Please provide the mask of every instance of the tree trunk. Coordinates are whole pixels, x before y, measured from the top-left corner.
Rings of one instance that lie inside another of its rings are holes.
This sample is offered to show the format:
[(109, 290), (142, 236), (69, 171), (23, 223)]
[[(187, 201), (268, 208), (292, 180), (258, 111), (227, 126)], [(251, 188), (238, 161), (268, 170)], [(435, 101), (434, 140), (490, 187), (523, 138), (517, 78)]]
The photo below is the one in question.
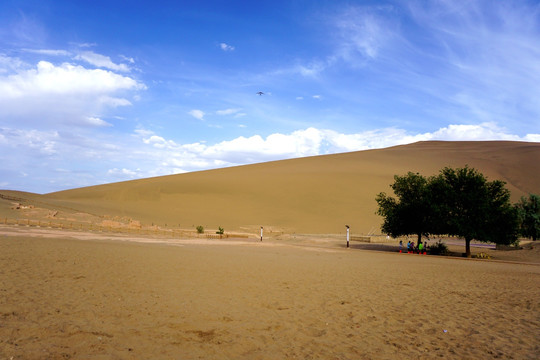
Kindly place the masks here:
[(471, 252), (470, 245), (471, 239), (467, 239), (467, 238), (465, 239), (466, 243), (466, 257), (469, 258), (471, 257)]

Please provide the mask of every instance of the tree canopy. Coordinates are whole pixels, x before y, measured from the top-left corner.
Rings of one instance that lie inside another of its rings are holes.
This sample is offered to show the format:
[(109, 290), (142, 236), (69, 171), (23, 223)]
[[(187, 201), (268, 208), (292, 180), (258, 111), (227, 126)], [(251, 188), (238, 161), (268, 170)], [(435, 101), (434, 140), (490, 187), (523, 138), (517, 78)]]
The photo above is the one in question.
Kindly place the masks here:
[(475, 240), (500, 244), (510, 244), (517, 240), (518, 224), (517, 210), (510, 204), (510, 193), (505, 187), (505, 183), (499, 180), (489, 181), (478, 171), (468, 167), (456, 169), (446, 167), (440, 171), (439, 175), (427, 179), (420, 175), (409, 172), (406, 176), (394, 176), (395, 182), (391, 186), (397, 199), (382, 193), (377, 195), (376, 200), (379, 206), (377, 213), (385, 218), (381, 227), (382, 231), (395, 237), (405, 235), (416, 234), (419, 238), (432, 234), (457, 236), (465, 239), (467, 256), (470, 256), (470, 241)]
[(529, 194), (529, 197), (521, 197), (520, 201), (515, 205), (519, 215), (520, 221), (520, 233), (523, 237), (532, 238), (535, 242), (540, 236), (540, 196), (535, 194)]
[(517, 238), (518, 221), (517, 213), (510, 203), (510, 193), (505, 187), (505, 182), (498, 180), (489, 182), (482, 173), (469, 167), (454, 169), (448, 167), (441, 170), (440, 174), (432, 180), (436, 186), (436, 198), (440, 205), (439, 213), (443, 218), (443, 226), (438, 232), (464, 238), (466, 242), (466, 254), (470, 257), (470, 243), (472, 239), (480, 241), (506, 245), (513, 243)]
[(433, 211), (430, 199), (430, 192), (428, 186), (428, 180), (424, 177), (417, 173), (410, 172), (404, 176), (394, 176), (395, 183), (391, 185), (394, 194), (398, 197), (399, 201), (387, 195), (383, 192), (377, 195), (376, 200), (379, 206), (377, 213), (385, 218), (381, 228), (383, 232), (395, 237), (406, 235), (416, 234), (419, 241), (422, 236), (428, 236), (430, 232), (430, 217)]

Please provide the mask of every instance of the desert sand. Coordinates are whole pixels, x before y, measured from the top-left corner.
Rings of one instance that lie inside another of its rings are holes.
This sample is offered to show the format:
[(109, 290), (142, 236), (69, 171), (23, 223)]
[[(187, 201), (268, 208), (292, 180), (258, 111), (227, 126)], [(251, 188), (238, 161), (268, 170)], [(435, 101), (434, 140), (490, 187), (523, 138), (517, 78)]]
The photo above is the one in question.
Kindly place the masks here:
[(135, 238), (131, 236), (67, 232), (0, 225), (0, 359), (395, 359), (399, 358), (430, 359), (538, 359), (540, 355), (540, 264), (437, 257), (362, 250), (358, 247), (345, 248), (344, 243), (284, 239), (231, 239), (227, 240)]

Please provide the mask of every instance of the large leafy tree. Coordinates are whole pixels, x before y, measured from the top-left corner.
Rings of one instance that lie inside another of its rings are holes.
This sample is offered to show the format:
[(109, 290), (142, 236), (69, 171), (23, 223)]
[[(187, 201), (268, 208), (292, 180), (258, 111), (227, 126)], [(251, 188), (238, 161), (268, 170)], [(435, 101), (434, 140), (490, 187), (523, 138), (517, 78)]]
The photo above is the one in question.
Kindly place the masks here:
[(422, 236), (428, 236), (430, 232), (430, 227), (432, 222), (431, 218), (433, 211), (428, 179), (417, 173), (410, 172), (404, 176), (394, 176), (394, 182), (391, 186), (393, 192), (397, 198), (392, 197), (383, 192), (377, 195), (376, 200), (379, 206), (377, 213), (385, 218), (381, 227), (382, 231), (394, 237), (406, 235), (417, 235), (419, 241)]
[(510, 193), (505, 187), (505, 182), (498, 180), (488, 182), (484, 175), (472, 168), (466, 167), (457, 169), (447, 168), (442, 169), (439, 175), (432, 180), (434, 194), (433, 198), (438, 204), (438, 214), (442, 220), (437, 232), (456, 236), (464, 238), (466, 243), (466, 255), (470, 257), (470, 244), (473, 239), (480, 241), (507, 245), (513, 243), (517, 240), (518, 221), (517, 211), (510, 203)]
[(466, 243), (466, 255), (470, 256), (470, 246), (472, 239), (500, 244), (511, 244), (517, 240), (518, 222), (517, 209), (510, 204), (510, 194), (502, 181), (487, 181), (483, 174), (469, 167), (454, 169), (448, 167), (441, 170), (438, 176), (427, 179), (420, 175), (409, 172), (406, 176), (394, 176), (395, 182), (391, 186), (396, 198), (387, 195), (383, 192), (377, 195), (376, 200), (379, 206), (377, 213), (385, 218), (381, 227), (382, 231), (394, 237), (415, 234), (419, 239), (430, 234), (446, 234), (464, 238)]
[(515, 206), (519, 214), (520, 222), (520, 231), (521, 235), (527, 238), (532, 238), (535, 242), (540, 236), (540, 196), (535, 194), (529, 194), (529, 197), (522, 197), (520, 200)]

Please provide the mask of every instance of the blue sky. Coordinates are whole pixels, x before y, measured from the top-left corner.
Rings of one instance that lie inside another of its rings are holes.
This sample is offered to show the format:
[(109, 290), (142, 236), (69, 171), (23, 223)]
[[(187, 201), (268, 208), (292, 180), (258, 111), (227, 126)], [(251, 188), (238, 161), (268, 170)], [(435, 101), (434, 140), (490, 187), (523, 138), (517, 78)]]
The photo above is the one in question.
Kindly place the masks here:
[(540, 142), (540, 5), (538, 1), (504, 0), (373, 1), (307, 0), (273, 1), (71, 1), (53, 0), (21, 1), (3, 0), (0, 9), (0, 188), (42, 193), (90, 185), (289, 158), (379, 148), (425, 140), (511, 140)]

